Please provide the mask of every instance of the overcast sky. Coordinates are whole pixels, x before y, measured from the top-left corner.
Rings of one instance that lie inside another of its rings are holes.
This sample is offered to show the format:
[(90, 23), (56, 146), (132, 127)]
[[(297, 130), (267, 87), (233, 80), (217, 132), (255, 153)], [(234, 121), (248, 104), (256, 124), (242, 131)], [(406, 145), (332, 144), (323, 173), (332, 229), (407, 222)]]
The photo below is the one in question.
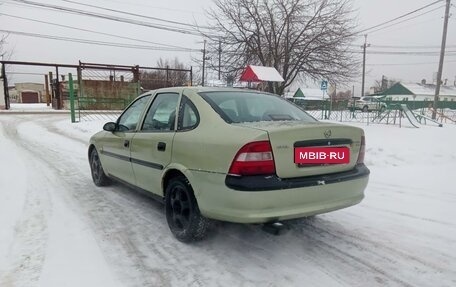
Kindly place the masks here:
[[(437, 71), (439, 58), (438, 54), (442, 35), (444, 8), (445, 1), (413, 15), (415, 16), (427, 11), (431, 12), (400, 24), (375, 32), (370, 32), (368, 36), (369, 51), (436, 52), (434, 56), (367, 54), (367, 87), (371, 86), (384, 75), (389, 78), (409, 82), (419, 82), (422, 78), (432, 82), (433, 73)], [(158, 46), (155, 44), (138, 42), (69, 29), (12, 17), (22, 17), (64, 25), (145, 40), (146, 41), (195, 49), (201, 49), (203, 44), (201, 37), (94, 18), (32, 7), (10, 0), (0, 0), (0, 29), (47, 35), (151, 46)], [(100, 46), (29, 37), (10, 34), (5, 45), (6, 50), (13, 50), (12, 60), (76, 64), (80, 61), (84, 62), (107, 63), (130, 65), (155, 66), (157, 59), (177, 57), (189, 66), (193, 64), (191, 58), (202, 58), (201, 52), (154, 51)], [(94, 5), (180, 22), (206, 24), (204, 9), (212, 6), (212, 0), (173, 0), (157, 1), (135, 0), (74, 0), (78, 3)], [(372, 26), (384, 22), (433, 2), (432, 0), (353, 0), (360, 29)], [(133, 17), (57, 0), (30, 0), (37, 2), (51, 4), (128, 18)], [(443, 78), (452, 84), (456, 79), (456, 53), (448, 53), (445, 59)], [(453, 16), (449, 23), (447, 46), (447, 51), (456, 51), (456, 16)], [(42, 81), (42, 76), (14, 74), (13, 81)], [(23, 73), (46, 72), (40, 69), (14, 67), (14, 72)], [(361, 35), (354, 43), (354, 49), (360, 49), (364, 39)], [(356, 94), (362, 77), (358, 77), (346, 86), (356, 85)], [(167, 24), (149, 19), (135, 19), (160, 24)], [(456, 15), (455, 0), (451, 13)], [(398, 46), (390, 49), (383, 46)], [(415, 46), (429, 46), (424, 48)]]

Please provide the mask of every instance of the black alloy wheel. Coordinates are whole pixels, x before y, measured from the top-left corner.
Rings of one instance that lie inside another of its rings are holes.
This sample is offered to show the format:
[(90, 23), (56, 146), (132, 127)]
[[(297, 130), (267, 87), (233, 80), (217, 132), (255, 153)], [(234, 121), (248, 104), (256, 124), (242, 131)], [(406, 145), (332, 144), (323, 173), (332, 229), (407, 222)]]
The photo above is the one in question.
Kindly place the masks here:
[(90, 154), (90, 161), (91, 173), (93, 181), (97, 186), (106, 186), (110, 184), (110, 180), (106, 175), (104, 172), (97, 150), (94, 147)]
[(165, 209), (168, 226), (175, 237), (182, 242), (189, 242), (199, 240), (205, 237), (210, 225), (210, 220), (201, 215), (191, 187), (186, 178), (182, 176), (180, 176), (170, 180), (165, 192)]

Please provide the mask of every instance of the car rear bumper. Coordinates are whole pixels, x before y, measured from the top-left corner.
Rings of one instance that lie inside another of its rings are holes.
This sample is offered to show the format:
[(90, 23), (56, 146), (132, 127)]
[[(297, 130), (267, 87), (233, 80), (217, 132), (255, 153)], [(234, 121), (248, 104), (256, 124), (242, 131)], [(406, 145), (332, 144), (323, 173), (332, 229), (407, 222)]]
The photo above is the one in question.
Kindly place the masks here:
[(237, 190), (224, 185), (226, 176), (222, 174), (214, 174), (202, 172), (194, 172), (192, 183), (201, 213), (207, 217), (219, 220), (242, 223), (260, 223), (304, 217), (336, 210), (357, 204), (364, 198), (364, 190), (368, 184), (369, 170), (364, 166), (358, 166), (352, 177), (345, 176), (341, 176), (340, 180), (326, 181), (322, 175), (320, 181), (315, 184), (309, 184), (315, 181), (316, 177), (309, 178), (294, 179), (294, 184), (277, 185), (274, 189), (266, 189)]
[(288, 179), (282, 179), (276, 176), (244, 176), (246, 177), (232, 176), (228, 175), (225, 180), (226, 186), (235, 190), (256, 192), (254, 191), (260, 191), (284, 189), (307, 187), (330, 184), (351, 180), (369, 175), (370, 171), (364, 164), (359, 164), (353, 169), (348, 171), (325, 175), (320, 175)]

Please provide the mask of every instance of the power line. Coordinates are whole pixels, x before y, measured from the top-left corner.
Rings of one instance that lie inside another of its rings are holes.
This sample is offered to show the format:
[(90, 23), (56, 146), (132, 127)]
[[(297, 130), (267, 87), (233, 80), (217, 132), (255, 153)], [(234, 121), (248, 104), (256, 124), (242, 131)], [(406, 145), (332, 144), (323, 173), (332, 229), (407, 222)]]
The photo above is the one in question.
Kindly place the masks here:
[(107, 11), (123, 14), (142, 18), (159, 21), (174, 24), (190, 27), (198, 29), (199, 28), (210, 29), (210, 27), (200, 27), (196, 25), (192, 25), (192, 24), (175, 21), (144, 15), (125, 11), (118, 10), (110, 8), (83, 3), (78, 2), (69, 0), (61, 0), (61, 1), (74, 4), (79, 5), (95, 8)]
[[(383, 63), (365, 64), (368, 66), (402, 66), (427, 65), (434, 65), (439, 63), (437, 62), (417, 62), (415, 63)], [(445, 63), (449, 63), (456, 62), (456, 60), (452, 61), (445, 61)]]
[(142, 7), (147, 7), (155, 9), (163, 10), (172, 11), (190, 14), (200, 14), (202, 15), (203, 13), (191, 10), (185, 9), (170, 8), (166, 7), (155, 6), (144, 4), (136, 3), (129, 1), (131, 2), (112, 0), (104, 0), (106, 3), (106, 1), (112, 3), (112, 2), (122, 4), (126, 4), (130, 6), (132, 5)]
[[(410, 50), (419, 49), (440, 49), (440, 46), (434, 45), (370, 45), (370, 47), (378, 48), (383, 49), (412, 49)], [(364, 44), (353, 44), (351, 45), (347, 45), (350, 47), (356, 47), (356, 48), (363, 45)], [(452, 48), (456, 48), (456, 45), (447, 45), (446, 47)]]
[(108, 20), (136, 25), (141, 26), (174, 32), (191, 35), (201, 36), (202, 34), (194, 29), (190, 30), (190, 29), (176, 27), (140, 21), (127, 18), (118, 17), (106, 14), (97, 13), (71, 8), (55, 5), (40, 3), (31, 1), (23, 0), (9, 0), (11, 1), (31, 6), (42, 7), (63, 12), (82, 15), (92, 17)]
[(387, 29), (394, 26), (417, 18), (430, 13), (438, 10), (446, 6), (444, 5), (442, 5), (438, 7), (428, 11), (420, 14), (413, 17), (409, 18), (403, 20), (389, 25), (384, 27), (379, 28), (369, 32), (369, 34), (375, 33), (382, 30)]
[[(378, 48), (382, 48), (405, 49), (438, 49), (441, 47), (436, 45), (432, 46), (428, 46), (424, 45), (422, 46), (418, 45), (414, 46), (412, 45), (408, 46), (404, 45), (405, 46), (397, 45), (371, 45), (371, 47)], [(456, 48), (456, 45), (448, 45), (445, 47), (452, 48)]]
[(39, 20), (30, 18), (13, 15), (8, 14), (4, 13), (0, 13), (0, 17), (1, 15), (5, 16), (35, 22), (40, 23), (57, 26), (58, 27), (66, 28), (81, 31), (88, 32), (102, 35), (114, 37), (129, 40), (135, 41), (143, 43), (147, 43), (156, 45), (160, 45), (166, 47), (176, 48), (181, 49), (189, 49), (184, 47), (154, 42), (141, 39), (139, 39), (108, 33), (100, 32), (92, 30), (86, 29), (60, 24), (44, 21)]
[(109, 42), (99, 41), (84, 39), (65, 37), (51, 35), (39, 34), (18, 31), (6, 30), (1, 29), (0, 32), (12, 34), (16, 35), (48, 39), (65, 41), (69, 42), (73, 42), (87, 44), (116, 47), (123, 48), (140, 49), (147, 50), (168, 51), (173, 52), (186, 52), (201, 51), (199, 50), (191, 49), (183, 48), (185, 49), (177, 48), (170, 48), (153, 46), (137, 45), (121, 43)]
[(442, 1), (443, 0), (438, 0), (419, 8), (404, 14), (387, 21), (381, 23), (359, 31), (354, 34), (361, 34), (365, 33), (370, 30), (389, 24), (397, 20), (401, 19), (418, 12), (434, 5)]
[[(404, 55), (423, 56), (435, 56), (440, 54), (441, 53), (436, 51), (428, 52), (421, 52), (401, 51), (376, 51), (368, 50), (367, 53), (368, 54), (388, 55)], [(456, 50), (452, 50), (450, 51), (446, 51), (447, 56), (456, 56)], [(359, 54), (364, 53), (361, 51), (350, 51), (350, 52)]]

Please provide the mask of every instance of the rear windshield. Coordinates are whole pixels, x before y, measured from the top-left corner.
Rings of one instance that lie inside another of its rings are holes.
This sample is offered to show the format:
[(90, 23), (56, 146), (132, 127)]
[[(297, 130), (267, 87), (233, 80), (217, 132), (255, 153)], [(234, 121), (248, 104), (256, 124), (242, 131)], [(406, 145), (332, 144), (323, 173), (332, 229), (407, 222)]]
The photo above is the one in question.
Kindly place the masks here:
[(270, 94), (252, 92), (232, 91), (222, 91), (218, 92), (201, 92), (199, 93), (227, 123), (255, 122), (258, 121), (294, 121), (317, 122), (314, 118), (290, 102), (280, 97)]

